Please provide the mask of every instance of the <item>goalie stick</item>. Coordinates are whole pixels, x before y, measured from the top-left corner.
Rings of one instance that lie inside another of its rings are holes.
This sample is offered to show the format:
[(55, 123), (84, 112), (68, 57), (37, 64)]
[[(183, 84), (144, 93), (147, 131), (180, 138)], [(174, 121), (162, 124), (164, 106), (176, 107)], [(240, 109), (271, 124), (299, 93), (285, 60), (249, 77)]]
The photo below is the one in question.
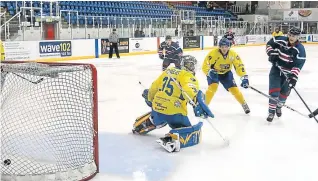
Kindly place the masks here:
[[(310, 113), (308, 116), (311, 118), (310, 116), (312, 116), (315, 120), (318, 124), (318, 121), (316, 117), (314, 117), (318, 114), (318, 107), (313, 113), (302, 97), (298, 92), (295, 87), (291, 88), (294, 90), (305, 106)], [(283, 72), (280, 66), (276, 63), (276, 65), (282, 74), (285, 76), (287, 82), (288, 77), (285, 72)], [(316, 115), (315, 114), (316, 112)]]

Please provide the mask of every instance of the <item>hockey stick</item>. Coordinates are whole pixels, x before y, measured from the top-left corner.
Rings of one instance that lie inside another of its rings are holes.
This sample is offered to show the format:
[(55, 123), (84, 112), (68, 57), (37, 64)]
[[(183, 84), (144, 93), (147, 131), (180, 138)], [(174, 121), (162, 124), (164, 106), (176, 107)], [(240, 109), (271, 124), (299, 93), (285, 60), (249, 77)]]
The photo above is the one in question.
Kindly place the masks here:
[[(186, 92), (184, 92), (184, 91), (177, 81), (172, 77), (169, 71), (166, 71), (167, 75), (168, 73), (169, 79), (170, 77), (173, 81), (181, 91), (188, 99), (190, 104), (193, 106), (197, 106)], [(209, 124), (222, 139), (226, 145), (229, 145), (230, 144), (228, 139), (225, 138), (215, 127), (210, 121), (208, 118), (204, 119), (205, 120), (209, 123)]]
[[(291, 88), (294, 90), (305, 106), (310, 113), (308, 116), (311, 118), (313, 117), (318, 124), (318, 121), (316, 117), (315, 117), (318, 113), (318, 107), (313, 113), (302, 97), (298, 92), (295, 87)], [(282, 71), (281, 67), (277, 64), (276, 65), (279, 69), (281, 73), (285, 76), (287, 82), (287, 80), (288, 76), (285, 74), (286, 73)]]
[(38, 79), (40, 80), (34, 81), (30, 80), (20, 75), (13, 72), (9, 72), (29, 82), (35, 84), (37, 84), (43, 81), (45, 79), (43, 78)]
[[(209, 124), (222, 139), (227, 146), (230, 144), (229, 140), (227, 138), (223, 137), (223, 136), (214, 126), (209, 120), (210, 119), (205, 119)], [(175, 82), (178, 87), (183, 93), (190, 101), (190, 103), (192, 106), (196, 106), (196, 104), (191, 100), (189, 95), (185, 92), (183, 90), (181, 87), (174, 78), (172, 78), (170, 73), (166, 73), (169, 75), (169, 79), (170, 78)], [(147, 88), (142, 84), (139, 80), (139, 84), (144, 88)]]
[(277, 99), (273, 97), (270, 97), (272, 96), (266, 94), (251, 86), (249, 86), (249, 88), (262, 95), (274, 101), (275, 101), (281, 105), (291, 110), (292, 111), (293, 111), (307, 118), (310, 118), (310, 116), (302, 113), (286, 105)]

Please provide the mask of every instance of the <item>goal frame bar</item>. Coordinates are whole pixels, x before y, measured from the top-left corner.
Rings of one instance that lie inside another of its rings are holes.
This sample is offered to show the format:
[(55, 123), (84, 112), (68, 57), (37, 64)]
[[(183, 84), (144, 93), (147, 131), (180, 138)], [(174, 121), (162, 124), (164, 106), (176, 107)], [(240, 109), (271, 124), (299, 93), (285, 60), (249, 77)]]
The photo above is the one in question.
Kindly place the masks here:
[(90, 176), (84, 179), (80, 180), (81, 181), (86, 181), (90, 180), (94, 177), (95, 177), (98, 172), (99, 174), (99, 140), (98, 133), (99, 135), (98, 128), (98, 94), (97, 71), (96, 67), (92, 64), (86, 63), (80, 63), (60, 62), (51, 62), (23, 61), (0, 61), (0, 65), (3, 63), (11, 64), (20, 63), (39, 63), (43, 64), (59, 66), (78, 65), (89, 65), (92, 72), (93, 100), (93, 109), (92, 113), (94, 133), (93, 138), (94, 152), (93, 152), (95, 164), (96, 164), (96, 172)]

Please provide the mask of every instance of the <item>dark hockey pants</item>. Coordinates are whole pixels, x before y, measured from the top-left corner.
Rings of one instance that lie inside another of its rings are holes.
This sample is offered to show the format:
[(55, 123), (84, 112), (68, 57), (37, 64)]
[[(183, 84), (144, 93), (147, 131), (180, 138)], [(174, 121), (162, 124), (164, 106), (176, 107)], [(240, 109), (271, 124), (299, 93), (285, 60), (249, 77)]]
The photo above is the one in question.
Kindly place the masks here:
[(115, 51), (117, 58), (120, 58), (118, 48), (118, 43), (111, 43), (110, 45), (109, 58), (112, 58), (113, 54), (113, 49), (115, 49)]
[[(272, 67), (269, 74), (269, 95), (275, 98), (277, 98), (283, 103), (285, 103), (287, 98), (288, 97), (290, 93), (290, 89), (287, 82), (286, 78), (282, 72), (275, 66), (272, 66)], [(272, 100), (269, 100), (269, 113), (275, 113), (277, 105), (277, 102)]]

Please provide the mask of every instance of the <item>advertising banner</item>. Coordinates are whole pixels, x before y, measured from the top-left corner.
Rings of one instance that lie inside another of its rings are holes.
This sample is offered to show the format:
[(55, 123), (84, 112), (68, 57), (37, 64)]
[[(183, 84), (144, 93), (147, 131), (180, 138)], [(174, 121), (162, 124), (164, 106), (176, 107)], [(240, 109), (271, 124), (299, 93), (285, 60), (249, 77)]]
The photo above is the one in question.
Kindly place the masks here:
[(21, 60), (32, 60), (37, 58), (38, 56), (37, 51), (36, 53), (37, 42), (31, 41), (26, 41), (12, 42), (8, 41), (10, 42), (3, 42), (5, 54), (5, 60), (9, 61), (12, 60), (20, 61)]
[(199, 48), (200, 48), (200, 44), (201, 44), (200, 40), (200, 36), (191, 36), (189, 37), (183, 37), (183, 49)]
[(283, 20), (286, 21), (298, 21), (299, 17), (298, 16), (298, 10), (285, 10), (283, 13)]
[(156, 42), (157, 38), (130, 38), (129, 41), (129, 52), (142, 52), (157, 51), (158, 48), (156, 43), (153, 42)]
[[(119, 53), (129, 53), (129, 38), (119, 38), (118, 49)], [(107, 39), (101, 39), (101, 46), (100, 44), (101, 49), (101, 53), (102, 55), (105, 54), (109, 54), (110, 46), (109, 40)], [(113, 52), (115, 52), (114, 49)]]
[(318, 35), (317, 34), (313, 34), (312, 37), (312, 42), (318, 42)]
[(72, 42), (70, 41), (51, 41), (41, 42), (40, 40), (39, 45), (39, 53), (40, 57), (65, 57), (72, 56)]
[(249, 44), (262, 44), (268, 42), (266, 41), (267, 39), (266, 35), (247, 35), (246, 38), (246, 43)]
[(303, 43), (305, 43), (307, 39), (307, 35), (305, 34), (301, 34), (299, 37), (299, 41)]
[(235, 36), (235, 44), (238, 45), (245, 45), (246, 43), (246, 37), (244, 36)]
[(286, 21), (318, 21), (318, 9), (313, 9), (307, 8), (309, 9), (296, 9), (284, 10), (283, 15), (283, 20)]

